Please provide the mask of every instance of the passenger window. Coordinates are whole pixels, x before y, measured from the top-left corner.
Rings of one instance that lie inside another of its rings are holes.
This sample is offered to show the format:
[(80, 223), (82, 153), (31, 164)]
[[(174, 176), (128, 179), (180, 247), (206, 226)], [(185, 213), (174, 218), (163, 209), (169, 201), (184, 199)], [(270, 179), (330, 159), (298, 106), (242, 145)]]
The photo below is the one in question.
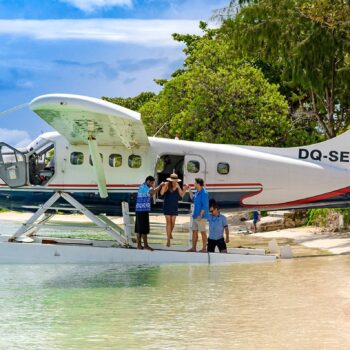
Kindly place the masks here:
[[(89, 157), (89, 163), (92, 167), (93, 165), (93, 163), (91, 155)], [(103, 156), (100, 152), (101, 161), (103, 162)]]
[(229, 173), (230, 167), (228, 163), (223, 162), (219, 162), (217, 165), (217, 170), (218, 174), (225, 175), (227, 175)]
[(122, 155), (118, 154), (111, 154), (109, 157), (109, 166), (114, 167), (118, 167), (122, 166)]
[(128, 159), (128, 166), (131, 168), (140, 168), (142, 164), (142, 161), (141, 156), (137, 155), (130, 155)]
[(198, 161), (190, 160), (187, 164), (187, 171), (190, 173), (198, 173), (200, 169), (200, 163)]
[(81, 152), (72, 152), (70, 156), (70, 161), (72, 165), (79, 165), (83, 164), (84, 160), (84, 154)]

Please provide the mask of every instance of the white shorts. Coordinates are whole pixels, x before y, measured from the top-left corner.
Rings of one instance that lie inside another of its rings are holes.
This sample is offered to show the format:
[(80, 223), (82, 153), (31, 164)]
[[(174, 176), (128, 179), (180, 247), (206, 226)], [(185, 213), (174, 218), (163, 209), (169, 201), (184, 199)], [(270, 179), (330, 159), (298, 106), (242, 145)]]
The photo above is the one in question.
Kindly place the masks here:
[(197, 231), (204, 232), (206, 231), (207, 221), (208, 223), (207, 219), (203, 219), (203, 217), (201, 220), (195, 219), (193, 219), (192, 227), (192, 231)]

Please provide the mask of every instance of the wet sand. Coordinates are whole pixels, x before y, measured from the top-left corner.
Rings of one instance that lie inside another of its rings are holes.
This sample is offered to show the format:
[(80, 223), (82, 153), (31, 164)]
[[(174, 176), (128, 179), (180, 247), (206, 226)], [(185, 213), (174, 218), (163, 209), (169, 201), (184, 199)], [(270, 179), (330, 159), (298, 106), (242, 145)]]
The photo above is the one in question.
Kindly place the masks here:
[(281, 239), (285, 238), (293, 240), (296, 245), (303, 246), (307, 248), (325, 250), (332, 254), (343, 254), (350, 253), (350, 232), (328, 232), (322, 229), (314, 227), (299, 227), (295, 228), (273, 231), (253, 234), (255, 236), (270, 239)]

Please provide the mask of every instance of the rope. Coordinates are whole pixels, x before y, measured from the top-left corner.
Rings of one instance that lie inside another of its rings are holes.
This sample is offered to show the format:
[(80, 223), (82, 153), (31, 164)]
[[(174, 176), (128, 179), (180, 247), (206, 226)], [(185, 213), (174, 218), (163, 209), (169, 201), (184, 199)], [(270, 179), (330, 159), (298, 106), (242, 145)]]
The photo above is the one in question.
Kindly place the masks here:
[(0, 112), (0, 117), (14, 112), (25, 107), (28, 107), (29, 105), (29, 103), (24, 103), (26, 104), (22, 104), (9, 109), (4, 111)]

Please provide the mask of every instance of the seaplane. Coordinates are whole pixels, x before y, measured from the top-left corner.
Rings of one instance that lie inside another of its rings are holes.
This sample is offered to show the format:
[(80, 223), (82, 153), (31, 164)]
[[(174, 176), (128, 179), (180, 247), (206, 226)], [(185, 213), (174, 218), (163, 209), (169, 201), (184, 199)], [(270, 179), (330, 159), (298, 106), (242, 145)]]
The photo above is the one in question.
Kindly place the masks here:
[[(130, 222), (126, 220), (123, 230), (108, 219), (106, 215), (118, 216), (133, 212), (138, 188), (148, 175), (153, 175), (159, 184), (173, 173), (177, 173), (183, 184), (193, 185), (196, 177), (204, 179), (210, 198), (216, 201), (221, 208), (235, 210), (257, 210), (338, 207), (350, 206), (350, 150), (350, 131), (330, 140), (312, 145), (288, 148), (261, 147), (195, 142), (183, 140), (148, 137), (139, 113), (99, 99), (77, 95), (61, 94), (51, 94), (37, 97), (28, 104), (29, 108), (56, 131), (42, 134), (22, 150), (0, 141), (0, 207), (20, 211), (33, 211), (33, 215), (7, 241), (0, 244), (0, 262), (80, 262), (130, 262), (135, 263), (172, 261), (176, 262), (207, 261), (229, 261), (234, 254), (204, 254), (166, 251), (146, 252), (123, 248), (132, 246)], [(96, 250), (81, 253), (76, 245), (37, 244), (31, 237), (58, 211), (69, 211), (75, 210), (84, 214), (115, 239), (114, 247), (89, 247)], [(244, 252), (236, 261), (256, 261), (257, 255)], [(152, 209), (161, 213), (162, 199), (154, 195)], [(189, 212), (190, 207), (186, 200), (180, 203), (182, 212)], [(31, 242), (31, 244), (15, 244), (20, 242)], [(105, 251), (96, 254), (98, 248)], [(27, 246), (33, 247), (28, 254)]]

